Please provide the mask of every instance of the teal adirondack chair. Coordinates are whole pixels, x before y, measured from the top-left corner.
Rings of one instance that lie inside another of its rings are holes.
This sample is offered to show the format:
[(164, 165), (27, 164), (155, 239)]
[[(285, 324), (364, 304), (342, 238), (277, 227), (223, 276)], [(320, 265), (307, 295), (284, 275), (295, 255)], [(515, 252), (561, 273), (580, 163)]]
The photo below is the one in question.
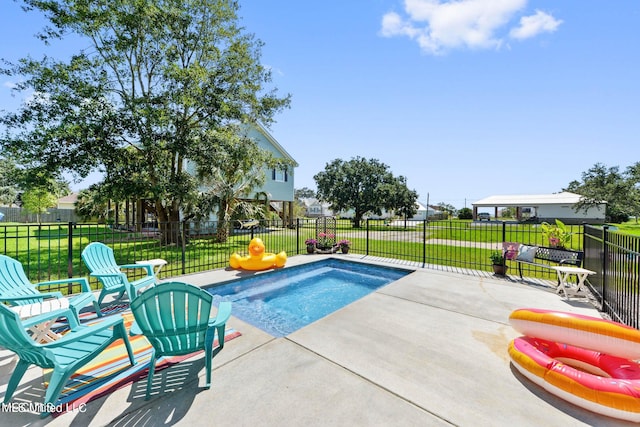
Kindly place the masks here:
[[(102, 320), (90, 326), (80, 325), (73, 317), (70, 309), (60, 310), (33, 317), (21, 323), (18, 315), (5, 305), (0, 304), (0, 346), (18, 354), (19, 360), (8, 383), (4, 399), (5, 404), (11, 400), (16, 389), (29, 366), (33, 364), (43, 368), (52, 368), (53, 372), (45, 394), (44, 403), (45, 410), (40, 414), (44, 419), (49, 413), (46, 409), (55, 404), (61, 392), (71, 375), (92, 360), (112, 343), (123, 338), (132, 366), (136, 363), (123, 321), (122, 316), (113, 316)], [(39, 322), (43, 322), (54, 317), (68, 317), (70, 324), (71, 330), (55, 341), (44, 344), (36, 343), (24, 329)]]
[[(86, 247), (82, 252), (81, 257), (90, 272), (90, 277), (96, 277), (102, 285), (102, 289), (97, 301), (101, 303), (105, 296), (109, 294), (118, 292), (121, 298), (126, 292), (130, 301), (133, 301), (139, 290), (148, 286), (153, 286), (156, 282), (156, 278), (151, 264), (136, 264), (118, 265), (114, 257), (113, 249), (99, 242), (93, 242)], [(147, 275), (134, 281), (130, 281), (122, 269), (144, 269)]]
[[(99, 317), (103, 316), (100, 307), (85, 277), (63, 279), (41, 282), (34, 285), (29, 280), (25, 273), (22, 265), (19, 261), (4, 255), (0, 255), (0, 302), (6, 303), (12, 306), (26, 306), (26, 305), (42, 303), (50, 299), (59, 299), (66, 298), (59, 292), (39, 292), (37, 287), (48, 285), (78, 283), (81, 285), (82, 291), (81, 293), (66, 297), (68, 301), (68, 305), (77, 320), (79, 311), (83, 308), (91, 304)], [(42, 312), (47, 311), (43, 309)]]
[[(178, 282), (166, 282), (144, 291), (130, 304), (135, 321), (130, 330), (131, 335), (144, 334), (153, 347), (150, 363), (145, 400), (150, 398), (157, 357), (184, 355), (201, 350), (205, 351), (206, 388), (210, 388), (211, 380), (212, 358), (223, 349), (226, 323), (230, 316), (231, 302), (220, 302), (216, 317), (211, 318), (212, 295), (194, 285)], [(217, 347), (212, 349), (216, 332), (219, 343)]]

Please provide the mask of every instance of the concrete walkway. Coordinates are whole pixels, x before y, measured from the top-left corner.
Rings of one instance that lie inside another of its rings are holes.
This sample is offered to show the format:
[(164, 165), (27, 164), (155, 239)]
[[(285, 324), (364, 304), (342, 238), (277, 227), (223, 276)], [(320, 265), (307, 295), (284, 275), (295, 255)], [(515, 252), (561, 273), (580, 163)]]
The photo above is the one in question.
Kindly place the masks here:
[[(166, 370), (161, 381), (166, 388), (170, 382), (176, 383), (177, 391), (161, 391), (148, 401), (144, 400), (145, 379), (88, 404), (85, 412), (74, 412), (43, 420), (30, 413), (4, 413), (0, 419), (0, 425), (100, 426), (148, 426), (165, 425), (210, 426), (533, 426), (632, 425), (592, 413), (560, 400), (525, 379), (510, 364), (507, 352), (508, 341), (519, 335), (509, 325), (508, 316), (515, 308), (532, 307), (567, 311), (599, 316), (586, 299), (564, 300), (550, 287), (522, 283), (512, 278), (499, 279), (487, 274), (467, 275), (424, 269), (419, 270), (284, 338), (275, 338), (233, 317), (228, 324), (243, 335), (229, 342), (215, 359), (212, 386), (209, 390), (201, 388), (204, 382), (203, 359), (198, 356)], [(15, 399), (42, 402), (41, 370), (31, 368)], [(181, 277), (183, 281), (203, 285), (248, 274), (229, 270), (215, 271)], [(320, 255), (291, 257), (286, 266), (317, 260)], [(1, 366), (0, 393), (4, 393), (10, 368)], [(338, 255), (358, 260), (362, 257)]]

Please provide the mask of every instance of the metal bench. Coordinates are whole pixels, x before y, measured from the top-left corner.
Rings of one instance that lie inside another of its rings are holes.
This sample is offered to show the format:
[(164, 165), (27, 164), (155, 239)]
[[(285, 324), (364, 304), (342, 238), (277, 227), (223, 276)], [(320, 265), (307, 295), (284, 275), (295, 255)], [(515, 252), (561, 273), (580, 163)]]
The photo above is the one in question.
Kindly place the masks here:
[[(503, 242), (503, 248), (506, 258), (516, 262), (518, 266), (518, 271), (521, 279), (522, 277), (522, 264), (526, 264), (538, 267), (552, 269), (556, 265), (567, 265), (581, 267), (585, 252), (566, 249), (540, 246), (526, 245), (510, 242)], [(518, 254), (523, 246), (535, 247), (535, 254), (532, 260), (518, 259)], [(516, 256), (508, 256), (515, 250)]]

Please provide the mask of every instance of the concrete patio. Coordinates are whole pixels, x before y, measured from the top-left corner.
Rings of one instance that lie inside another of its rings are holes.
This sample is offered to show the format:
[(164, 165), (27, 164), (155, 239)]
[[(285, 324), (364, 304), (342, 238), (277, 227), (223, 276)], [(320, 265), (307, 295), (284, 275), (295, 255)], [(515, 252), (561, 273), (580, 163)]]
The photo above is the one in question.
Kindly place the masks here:
[[(204, 362), (199, 355), (166, 370), (162, 378), (163, 385), (173, 376), (177, 377), (177, 390), (161, 392), (144, 401), (146, 378), (88, 404), (85, 409), (42, 420), (34, 413), (4, 413), (0, 419), (1, 426), (132, 426), (136, 425), (233, 426), (529, 426), (633, 425), (592, 413), (558, 399), (527, 380), (511, 366), (507, 352), (508, 341), (519, 335), (508, 323), (508, 316), (515, 308), (532, 307), (567, 311), (599, 316), (586, 298), (566, 300), (557, 295), (552, 287), (481, 273), (469, 275), (426, 269), (418, 269), (411, 274), (284, 338), (275, 338), (233, 317), (227, 325), (241, 332), (242, 336), (230, 341), (215, 359), (212, 388), (204, 390)], [(42, 369), (32, 367), (20, 386), (13, 400), (43, 402)], [(250, 274), (227, 269), (174, 278), (200, 286)], [(2, 351), (0, 359), (0, 396), (4, 394), (12, 367), (11, 356)], [(319, 259), (319, 255), (291, 257), (285, 268)], [(338, 255), (360, 261), (363, 257)]]

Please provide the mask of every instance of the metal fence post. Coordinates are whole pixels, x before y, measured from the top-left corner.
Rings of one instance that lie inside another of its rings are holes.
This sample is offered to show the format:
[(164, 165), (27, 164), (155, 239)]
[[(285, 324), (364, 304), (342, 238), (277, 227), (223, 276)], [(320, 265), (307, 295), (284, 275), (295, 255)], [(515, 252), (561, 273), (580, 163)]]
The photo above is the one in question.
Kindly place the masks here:
[(604, 307), (606, 302), (607, 288), (608, 264), (609, 257), (608, 238), (608, 232), (609, 226), (605, 224), (603, 227), (603, 237), (602, 241), (603, 247), (602, 273), (602, 307)]
[(424, 219), (426, 220), (423, 220), (423, 233), (422, 238), (423, 242), (422, 251), (422, 267), (424, 268), (426, 265), (426, 244), (427, 246), (426, 240), (427, 226), (428, 220)]
[(366, 219), (366, 249), (365, 253), (368, 257), (369, 253), (369, 219)]
[(67, 269), (68, 277), (71, 278), (73, 277), (73, 222), (68, 222), (68, 231), (67, 254)]
[(181, 237), (180, 242), (181, 240), (181, 252), (182, 274), (186, 274), (186, 246), (184, 228), (186, 226), (186, 222), (182, 221), (178, 224), (179, 228), (178, 233), (180, 233)]
[(300, 254), (300, 217), (296, 218), (296, 254)]

